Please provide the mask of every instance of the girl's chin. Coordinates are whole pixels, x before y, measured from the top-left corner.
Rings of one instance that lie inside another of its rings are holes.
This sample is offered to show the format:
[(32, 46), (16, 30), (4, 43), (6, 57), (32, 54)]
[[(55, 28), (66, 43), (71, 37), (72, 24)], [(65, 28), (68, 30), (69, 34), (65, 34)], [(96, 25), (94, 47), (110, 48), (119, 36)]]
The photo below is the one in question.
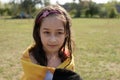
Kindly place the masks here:
[(50, 46), (52, 47), (48, 46), (45, 48), (44, 47), (45, 52), (50, 53), (55, 53), (59, 51), (59, 48), (58, 47)]
[(58, 51), (58, 49), (57, 49), (51, 48), (53, 49), (47, 49), (47, 52), (50, 53), (57, 53)]

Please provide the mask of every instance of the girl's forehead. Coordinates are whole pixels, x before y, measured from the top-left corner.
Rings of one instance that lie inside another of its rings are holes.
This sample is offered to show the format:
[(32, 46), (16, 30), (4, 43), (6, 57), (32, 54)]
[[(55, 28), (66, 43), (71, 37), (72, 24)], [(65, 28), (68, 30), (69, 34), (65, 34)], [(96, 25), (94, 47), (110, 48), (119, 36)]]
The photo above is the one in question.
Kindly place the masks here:
[(66, 17), (65, 19), (64, 15), (58, 14), (52, 14), (54, 15), (50, 15), (44, 18), (43, 21), (46, 19), (50, 19), (48, 20), (55, 18), (60, 20), (61, 21), (67, 22), (66, 21)]
[(49, 16), (45, 18), (44, 18), (41, 24), (41, 28), (44, 29), (59, 29), (60, 31), (60, 29), (63, 30), (64, 30), (65, 21), (62, 16)]

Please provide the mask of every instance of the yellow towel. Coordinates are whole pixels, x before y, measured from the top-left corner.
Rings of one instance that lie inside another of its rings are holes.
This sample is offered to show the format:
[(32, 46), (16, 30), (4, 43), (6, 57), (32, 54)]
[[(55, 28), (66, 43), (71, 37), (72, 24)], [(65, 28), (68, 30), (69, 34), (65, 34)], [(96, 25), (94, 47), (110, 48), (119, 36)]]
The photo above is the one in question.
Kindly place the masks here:
[[(55, 68), (51, 67), (48, 67), (39, 65), (32, 63), (29, 56), (29, 51), (28, 53), (29, 49), (33, 46), (28, 47), (26, 50), (25, 50), (21, 59), (21, 62), (23, 67), (24, 75), (23, 75), (21, 80), (44, 80), (46, 73), (48, 70), (53, 73), (54, 73), (55, 69)], [(74, 68), (74, 60), (72, 55), (72, 60), (70, 60), (70, 58), (67, 59), (56, 68), (63, 68), (66, 66), (68, 66), (66, 68), (70, 70), (73, 70)]]

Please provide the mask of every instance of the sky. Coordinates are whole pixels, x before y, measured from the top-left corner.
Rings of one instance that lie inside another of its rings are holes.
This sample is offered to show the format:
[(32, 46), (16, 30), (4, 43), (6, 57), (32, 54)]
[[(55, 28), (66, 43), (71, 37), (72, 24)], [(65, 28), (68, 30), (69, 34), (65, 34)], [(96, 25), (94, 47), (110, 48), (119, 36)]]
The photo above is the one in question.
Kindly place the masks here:
[[(52, 4), (55, 4), (56, 2), (57, 1), (61, 4), (63, 4), (67, 2), (72, 2), (73, 0), (50, 0)], [(108, 1), (112, 1), (110, 0), (91, 0), (97, 3), (107, 3)], [(10, 2), (8, 1), (13, 1), (11, 0), (0, 0), (0, 2), (5, 3)], [(17, 0), (15, 1), (19, 1), (21, 0)], [(120, 1), (120, 0), (116, 0), (116, 1)], [(75, 1), (77, 2), (78, 0)]]

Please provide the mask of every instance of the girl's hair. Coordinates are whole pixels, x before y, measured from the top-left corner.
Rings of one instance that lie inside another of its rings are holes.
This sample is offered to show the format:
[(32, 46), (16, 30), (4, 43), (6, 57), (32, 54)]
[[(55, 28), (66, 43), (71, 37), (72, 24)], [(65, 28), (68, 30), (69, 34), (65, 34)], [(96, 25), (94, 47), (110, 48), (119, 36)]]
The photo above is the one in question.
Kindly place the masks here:
[[(65, 17), (64, 25), (65, 31), (67, 36), (66, 36), (63, 44), (59, 50), (58, 54), (62, 62), (66, 60), (68, 57), (72, 58), (72, 48), (71, 41), (72, 43), (71, 38), (71, 29), (70, 31), (71, 23), (71, 19), (69, 15), (67, 13), (65, 9), (58, 5), (49, 5), (51, 6), (44, 7), (37, 16), (35, 20), (35, 22), (33, 32), (33, 36), (35, 43), (34, 47), (33, 47), (28, 51), (33, 54), (31, 55), (37, 60), (38, 64), (45, 66), (47, 66), (47, 58), (45, 52), (42, 47), (43, 47), (41, 40), (40, 34), (40, 30), (41, 24), (44, 18), (48, 16), (53, 15), (58, 16), (56, 15), (61, 15)], [(69, 56), (65, 56), (65, 48), (67, 48), (69, 53)]]

